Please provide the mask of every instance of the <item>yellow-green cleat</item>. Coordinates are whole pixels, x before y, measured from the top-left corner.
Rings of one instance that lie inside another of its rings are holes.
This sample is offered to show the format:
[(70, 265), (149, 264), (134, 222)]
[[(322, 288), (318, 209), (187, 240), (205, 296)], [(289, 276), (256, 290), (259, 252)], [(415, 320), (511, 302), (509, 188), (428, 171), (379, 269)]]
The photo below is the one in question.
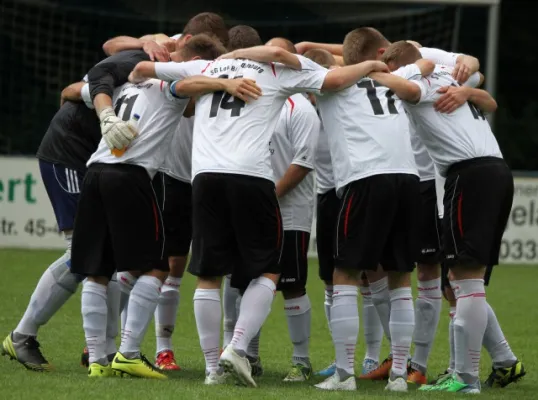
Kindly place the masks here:
[(93, 363), (89, 365), (88, 370), (88, 377), (91, 378), (109, 378), (111, 377), (122, 376), (112, 369), (111, 365), (108, 365), (104, 366), (98, 363)]
[(111, 365), (112, 369), (121, 374), (125, 374), (130, 376), (153, 379), (167, 379), (167, 376), (164, 374), (157, 368), (142, 354), (137, 358), (131, 359), (126, 358), (124, 355), (118, 352), (115, 357)]
[(306, 381), (310, 379), (312, 375), (312, 369), (311, 365), (304, 365), (300, 363), (292, 364), (292, 367), (286, 376), (283, 380), (285, 382), (302, 382)]
[(17, 341), (14, 340), (14, 333), (12, 332), (6, 337), (2, 343), (0, 351), (2, 355), (6, 355), (11, 359), (19, 362), (26, 368), (33, 371), (44, 372), (52, 370), (52, 367), (42, 354), (39, 348), (40, 346), (35, 337), (17, 334)]
[(512, 383), (516, 382), (522, 378), (526, 375), (526, 371), (521, 361), (517, 360), (511, 367), (505, 368), (492, 368), (492, 371), (488, 378), (485, 382), (485, 386), (495, 388), (493, 387), (498, 387), (503, 388)]

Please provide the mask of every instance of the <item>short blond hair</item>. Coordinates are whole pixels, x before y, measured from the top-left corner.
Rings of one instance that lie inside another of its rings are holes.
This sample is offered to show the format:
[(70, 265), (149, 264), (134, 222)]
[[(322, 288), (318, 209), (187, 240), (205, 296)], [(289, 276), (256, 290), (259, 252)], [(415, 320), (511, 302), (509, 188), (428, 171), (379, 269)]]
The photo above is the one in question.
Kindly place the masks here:
[(422, 58), (419, 50), (412, 44), (405, 41), (399, 41), (389, 46), (383, 55), (382, 60), (384, 62), (387, 64), (391, 63), (398, 67), (404, 66), (410, 64), (415, 63), (417, 60)]
[(326, 68), (336, 65), (337, 63), (333, 55), (329, 51), (319, 48), (315, 48), (317, 49), (312, 49), (304, 53), (304, 57), (309, 58), (309, 59)]
[(390, 43), (377, 29), (370, 27), (361, 27), (349, 32), (344, 39), (343, 50), (343, 57), (345, 65), (350, 65), (357, 64), (364, 61), (376, 59), (377, 51), (383, 47), (388, 47)]

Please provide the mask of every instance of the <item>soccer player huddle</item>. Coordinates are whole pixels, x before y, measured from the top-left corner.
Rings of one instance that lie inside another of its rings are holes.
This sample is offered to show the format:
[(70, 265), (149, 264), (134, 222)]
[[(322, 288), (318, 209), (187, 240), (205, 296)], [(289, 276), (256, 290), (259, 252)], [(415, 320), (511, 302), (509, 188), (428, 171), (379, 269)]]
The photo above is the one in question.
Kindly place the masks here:
[[(52, 120), (37, 153), (42, 177), (68, 248), (44, 273), (18, 326), (2, 342), (2, 352), (31, 370), (46, 371), (52, 369), (40, 350), (36, 333), (82, 285), (81, 309), (87, 349), (83, 357), (90, 378), (126, 376), (167, 379), (166, 370), (178, 370), (171, 341), (180, 299), (179, 290), (191, 248), (188, 271), (198, 278), (192, 306), (205, 363), (205, 385), (219, 385), (232, 380), (253, 388), (263, 369), (259, 355), (260, 334), (277, 291), (282, 292), (293, 353), (291, 370), (283, 377), (285, 382), (303, 382), (314, 376), (309, 356), (311, 302), (306, 290), (308, 270), (307, 250), (315, 211), (319, 274), (325, 285), (325, 312), (335, 351), (335, 362), (317, 373), (326, 379), (314, 386), (323, 390), (356, 390), (355, 355), (359, 329), (358, 293), (362, 295), (366, 352), (359, 379), (387, 380), (386, 391), (405, 392), (411, 384), (425, 391), (480, 393), (481, 386), (478, 374), (482, 344), (494, 362), (485, 385), (503, 387), (524, 377), (525, 369), (508, 345), (494, 312), (486, 300), (485, 288), (499, 257), (500, 242), (512, 206), (514, 181), (485, 116), (498, 106), (489, 93), (479, 88), (483, 80), (476, 57), (423, 47), (412, 41), (390, 42), (375, 28), (364, 27), (348, 32), (342, 44), (294, 43), (284, 38), (273, 38), (264, 45), (256, 29), (241, 24), (228, 30), (221, 16), (204, 12), (190, 19), (182, 33), (171, 37), (161, 34), (111, 39), (102, 46), (109, 57), (92, 67), (84, 79), (63, 89), (61, 107)], [(434, 381), (427, 381), (427, 364), (440, 318), (443, 295), (450, 304), (450, 360), (447, 370)], [(155, 364), (140, 353), (140, 347), (153, 316), (157, 339)], [(390, 342), (391, 353), (380, 363), (382, 336)], [(417, 268), (418, 298), (414, 301), (411, 289), (411, 274)], [(115, 347), (121, 324), (121, 345)]]

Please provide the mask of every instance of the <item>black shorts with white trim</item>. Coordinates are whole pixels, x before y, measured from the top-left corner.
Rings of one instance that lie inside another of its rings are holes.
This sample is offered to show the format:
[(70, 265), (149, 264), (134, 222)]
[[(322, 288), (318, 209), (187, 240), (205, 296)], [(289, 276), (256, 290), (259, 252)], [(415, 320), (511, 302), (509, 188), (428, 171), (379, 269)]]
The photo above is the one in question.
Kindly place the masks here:
[(482, 157), (459, 162), (451, 166), (448, 170), (445, 186), (443, 229), (443, 249), (448, 267), (455, 265), (468, 266), (477, 266), (498, 265), (502, 237), (510, 215), (514, 192), (514, 180), (510, 169), (502, 158), (490, 157)]
[(199, 173), (193, 181), (193, 232), (192, 255), (188, 271), (194, 275), (201, 277), (221, 277), (232, 273), (249, 282), (265, 273), (279, 274), (281, 270), (279, 264), (284, 240), (281, 215), (278, 201), (276, 196), (274, 183), (266, 179), (244, 175), (220, 173)]
[(145, 272), (162, 268), (164, 240), (162, 218), (150, 177), (143, 167), (126, 164), (97, 164), (90, 165), (83, 182), (74, 229), (72, 251), (72, 272), (86, 276), (99, 276), (110, 277), (116, 271), (138, 271)]
[(336, 231), (335, 244), (336, 253), (335, 260), (335, 267), (345, 269), (360, 270), (376, 270), (380, 263), (385, 271), (413, 272), (418, 250), (416, 230), (419, 210), (419, 177), (409, 174), (379, 174), (352, 182), (344, 188), (344, 195), (341, 199)]
[(162, 211), (166, 241), (165, 242), (165, 258), (172, 256), (187, 256), (190, 249), (192, 238), (192, 184), (178, 180), (162, 172), (158, 172), (153, 181), (153, 184), (159, 200), (159, 204)]

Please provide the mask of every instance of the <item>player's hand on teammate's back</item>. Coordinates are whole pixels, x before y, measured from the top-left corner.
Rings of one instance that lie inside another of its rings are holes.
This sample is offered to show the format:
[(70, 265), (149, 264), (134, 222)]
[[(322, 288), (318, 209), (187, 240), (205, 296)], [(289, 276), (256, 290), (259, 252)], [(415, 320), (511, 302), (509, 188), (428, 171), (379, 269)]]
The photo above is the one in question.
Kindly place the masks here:
[(111, 150), (115, 148), (118, 149), (122, 149), (128, 146), (137, 135), (138, 133), (135, 127), (127, 122), (117, 117), (114, 111), (111, 107), (103, 109), (99, 115), (101, 131), (106, 144)]
[(165, 45), (161, 45), (154, 41), (148, 41), (143, 44), (143, 49), (148, 55), (151, 61), (167, 62), (170, 61), (170, 53)]
[(236, 79), (231, 79), (226, 81), (226, 91), (235, 97), (247, 102), (258, 99), (258, 97), (262, 95), (262, 92), (254, 80), (243, 78)]
[(462, 87), (447, 86), (440, 88), (437, 92), (443, 94), (434, 104), (434, 109), (439, 112), (444, 113), (451, 113), (468, 101), (469, 95), (467, 87)]
[(466, 82), (469, 78), (471, 74), (471, 71), (469, 66), (464, 62), (458, 62), (454, 68), (452, 75), (455, 80), (460, 84), (462, 84)]

